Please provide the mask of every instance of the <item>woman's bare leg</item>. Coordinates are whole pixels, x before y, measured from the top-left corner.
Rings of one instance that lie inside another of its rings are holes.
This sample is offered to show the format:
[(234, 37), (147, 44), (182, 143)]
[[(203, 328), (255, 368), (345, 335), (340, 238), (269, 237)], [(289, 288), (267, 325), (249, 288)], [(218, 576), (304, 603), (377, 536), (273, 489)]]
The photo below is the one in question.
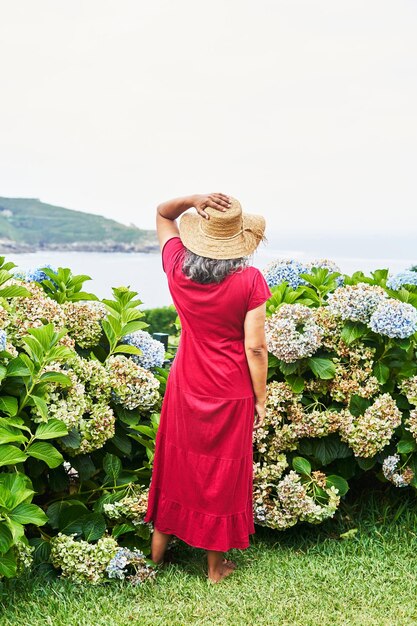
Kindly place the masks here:
[(172, 536), (171, 534), (167, 534), (162, 532), (158, 530), (154, 527), (152, 536), (151, 549), (151, 560), (157, 563), (162, 563), (163, 559), (167, 546)]
[(214, 582), (219, 582), (223, 578), (227, 576), (233, 572), (235, 568), (235, 565), (228, 561), (224, 559), (224, 553), (219, 551), (215, 551), (207, 550), (208, 572), (208, 578)]

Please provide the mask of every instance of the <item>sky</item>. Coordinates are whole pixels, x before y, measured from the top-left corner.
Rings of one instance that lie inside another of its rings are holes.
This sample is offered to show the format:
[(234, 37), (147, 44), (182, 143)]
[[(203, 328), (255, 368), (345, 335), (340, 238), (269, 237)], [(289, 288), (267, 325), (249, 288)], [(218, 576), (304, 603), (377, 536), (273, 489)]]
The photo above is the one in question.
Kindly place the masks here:
[(417, 232), (416, 206), (417, 136), (417, 2), (402, 0), (181, 0), (0, 0), (0, 196), (39, 198), (48, 203), (96, 213), (144, 228), (155, 228), (155, 206), (172, 197), (219, 191), (237, 197), (246, 211), (265, 215), (268, 235), (330, 238), (334, 236), (395, 237), (398, 245), (403, 235)]

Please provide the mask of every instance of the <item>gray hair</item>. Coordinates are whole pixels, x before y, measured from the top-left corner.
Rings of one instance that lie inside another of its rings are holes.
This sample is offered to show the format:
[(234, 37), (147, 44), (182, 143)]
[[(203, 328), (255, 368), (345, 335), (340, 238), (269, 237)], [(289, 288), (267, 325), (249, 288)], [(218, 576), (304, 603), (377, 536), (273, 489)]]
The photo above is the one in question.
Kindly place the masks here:
[(182, 269), (183, 273), (188, 277), (194, 281), (202, 284), (215, 283), (220, 283), (230, 274), (242, 270), (248, 266), (250, 256), (231, 259), (213, 259), (197, 255), (186, 248)]

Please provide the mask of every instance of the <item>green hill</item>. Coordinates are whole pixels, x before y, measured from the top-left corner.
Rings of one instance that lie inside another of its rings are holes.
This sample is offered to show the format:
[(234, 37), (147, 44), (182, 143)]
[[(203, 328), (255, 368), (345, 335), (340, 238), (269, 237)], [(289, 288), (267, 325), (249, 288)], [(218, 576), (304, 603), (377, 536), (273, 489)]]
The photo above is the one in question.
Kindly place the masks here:
[(9, 198), (0, 197), (0, 251), (35, 249), (117, 250), (124, 251), (149, 251), (158, 249), (156, 231), (139, 229), (134, 226), (126, 226), (115, 221), (104, 217), (51, 205), (44, 203), (37, 199)]

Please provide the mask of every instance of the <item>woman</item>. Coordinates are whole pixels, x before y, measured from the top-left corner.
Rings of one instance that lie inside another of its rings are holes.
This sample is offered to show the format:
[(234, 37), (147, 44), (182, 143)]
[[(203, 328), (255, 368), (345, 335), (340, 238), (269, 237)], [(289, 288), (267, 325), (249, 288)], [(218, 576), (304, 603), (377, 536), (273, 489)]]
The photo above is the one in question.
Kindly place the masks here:
[[(217, 582), (232, 573), (237, 564), (224, 558), (224, 553), (233, 548), (246, 549), (249, 545), (249, 535), (254, 533), (252, 491), (253, 470), (252, 431), (261, 425), (265, 414), (267, 358), (264, 328), (266, 301), (272, 294), (261, 272), (248, 264), (248, 258), (264, 238), (265, 221), (262, 216), (243, 214), (239, 201), (222, 193), (172, 199), (157, 207), (157, 231), (170, 292), (181, 322), (180, 344), (169, 373), (156, 440), (154, 463), (145, 522), (154, 521), (151, 558), (156, 563), (161, 563), (171, 534), (191, 545), (207, 551), (209, 581)], [(198, 213), (183, 214), (178, 228), (176, 219), (193, 206)]]

